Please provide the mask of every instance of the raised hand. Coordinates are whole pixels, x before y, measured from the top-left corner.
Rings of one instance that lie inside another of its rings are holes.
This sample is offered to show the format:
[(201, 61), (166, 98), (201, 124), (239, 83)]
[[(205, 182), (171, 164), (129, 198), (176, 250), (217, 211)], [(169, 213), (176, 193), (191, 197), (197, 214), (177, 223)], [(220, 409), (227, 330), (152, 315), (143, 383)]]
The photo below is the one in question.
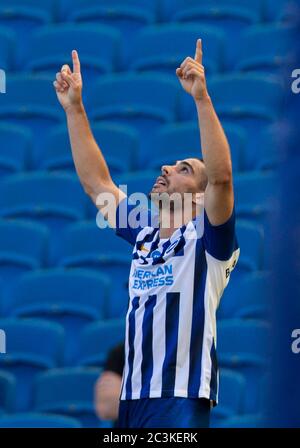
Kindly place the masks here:
[(181, 84), (185, 91), (191, 95), (195, 100), (200, 100), (209, 95), (208, 94), (206, 84), (205, 73), (204, 68), (202, 64), (202, 43), (201, 39), (197, 39), (196, 50), (194, 59), (188, 56), (182, 63), (179, 68), (176, 69), (176, 74)]
[(80, 67), (80, 62), (77, 51), (73, 49), (72, 53), (73, 69), (73, 73), (68, 65), (63, 65), (60, 72), (56, 73), (56, 80), (53, 82), (59, 102), (65, 110), (73, 106), (80, 106), (82, 102), (82, 79)]

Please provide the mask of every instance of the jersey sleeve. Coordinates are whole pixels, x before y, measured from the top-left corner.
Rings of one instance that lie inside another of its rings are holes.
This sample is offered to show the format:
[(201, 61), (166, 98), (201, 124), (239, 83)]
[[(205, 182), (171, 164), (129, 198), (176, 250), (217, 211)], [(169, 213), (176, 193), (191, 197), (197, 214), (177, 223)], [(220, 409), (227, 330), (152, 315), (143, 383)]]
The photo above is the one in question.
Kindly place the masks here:
[(215, 226), (211, 224), (208, 217), (205, 208), (204, 211), (204, 236), (203, 234), (205, 250), (213, 257), (218, 260), (223, 261), (230, 259), (234, 251), (238, 249), (238, 244), (235, 232), (235, 208), (233, 208), (232, 214), (226, 222), (220, 225)]
[(205, 210), (204, 211), (204, 227), (203, 240), (206, 253), (206, 257), (212, 283), (216, 289), (219, 297), (221, 296), (224, 289), (227, 285), (229, 281), (231, 272), (235, 267), (239, 257), (240, 251), (235, 231), (235, 209), (233, 209), (231, 216), (225, 223), (217, 226), (212, 225), (209, 220)]
[(119, 204), (116, 211), (116, 234), (125, 240), (129, 243), (134, 246), (136, 242), (137, 237), (140, 231), (144, 228), (152, 225), (156, 223), (156, 218), (149, 209), (141, 208), (136, 205), (132, 205), (128, 203), (128, 199), (124, 198)]

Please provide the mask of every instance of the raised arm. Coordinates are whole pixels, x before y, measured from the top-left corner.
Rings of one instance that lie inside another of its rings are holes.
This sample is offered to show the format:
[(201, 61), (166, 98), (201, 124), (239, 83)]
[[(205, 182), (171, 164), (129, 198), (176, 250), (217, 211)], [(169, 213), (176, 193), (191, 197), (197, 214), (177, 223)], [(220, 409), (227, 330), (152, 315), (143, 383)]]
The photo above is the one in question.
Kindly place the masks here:
[(216, 225), (222, 224), (228, 220), (232, 213), (234, 201), (232, 179), (232, 168), (229, 144), (213, 106), (212, 102), (207, 90), (204, 68), (202, 64), (202, 44), (200, 38), (197, 42), (195, 57), (194, 59), (190, 57), (186, 58), (181, 65), (176, 71), (178, 77), (184, 90), (191, 95), (194, 99), (198, 115), (202, 153), (208, 179), (208, 184), (204, 196), (204, 204), (207, 215), (211, 224)]
[[(72, 50), (73, 69), (73, 73), (68, 65), (64, 65), (56, 75), (56, 81), (53, 82), (55, 88), (58, 100), (66, 112), (67, 123), (73, 158), (76, 170), (83, 188), (100, 210), (104, 209), (105, 204), (101, 205), (96, 201), (100, 193), (109, 193), (114, 196), (116, 207), (125, 196), (123, 192), (117, 188), (112, 179), (109, 170), (102, 153), (93, 136), (85, 110), (82, 99), (82, 79), (80, 67), (80, 63), (77, 51)], [(111, 226), (115, 227), (114, 217), (114, 213), (110, 214), (104, 213), (105, 217), (108, 218)]]

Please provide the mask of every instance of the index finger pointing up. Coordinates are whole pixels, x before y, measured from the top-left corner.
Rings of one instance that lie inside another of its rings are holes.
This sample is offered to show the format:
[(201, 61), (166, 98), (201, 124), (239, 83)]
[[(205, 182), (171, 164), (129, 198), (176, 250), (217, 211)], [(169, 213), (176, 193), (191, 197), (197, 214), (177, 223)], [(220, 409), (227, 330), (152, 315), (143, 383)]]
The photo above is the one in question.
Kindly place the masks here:
[(76, 50), (73, 50), (72, 52), (73, 68), (73, 73), (77, 73), (80, 74), (80, 62), (78, 54)]
[(197, 62), (201, 64), (202, 64), (202, 40), (200, 39), (198, 39), (196, 45), (195, 60)]

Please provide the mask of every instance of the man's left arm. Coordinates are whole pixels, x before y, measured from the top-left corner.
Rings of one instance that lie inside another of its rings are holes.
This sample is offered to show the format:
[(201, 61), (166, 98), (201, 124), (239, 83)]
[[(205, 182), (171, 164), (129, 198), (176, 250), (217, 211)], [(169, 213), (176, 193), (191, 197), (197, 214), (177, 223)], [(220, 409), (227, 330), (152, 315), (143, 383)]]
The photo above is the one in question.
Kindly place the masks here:
[(233, 211), (234, 201), (232, 178), (232, 165), (229, 145), (223, 129), (215, 111), (207, 89), (204, 68), (202, 64), (202, 44), (200, 38), (197, 42), (195, 58), (189, 57), (185, 59), (176, 73), (183, 87), (194, 99), (196, 106), (198, 115), (202, 153), (207, 175), (208, 181), (204, 196), (204, 205), (207, 216), (211, 225), (218, 226), (226, 222), (231, 216)]

